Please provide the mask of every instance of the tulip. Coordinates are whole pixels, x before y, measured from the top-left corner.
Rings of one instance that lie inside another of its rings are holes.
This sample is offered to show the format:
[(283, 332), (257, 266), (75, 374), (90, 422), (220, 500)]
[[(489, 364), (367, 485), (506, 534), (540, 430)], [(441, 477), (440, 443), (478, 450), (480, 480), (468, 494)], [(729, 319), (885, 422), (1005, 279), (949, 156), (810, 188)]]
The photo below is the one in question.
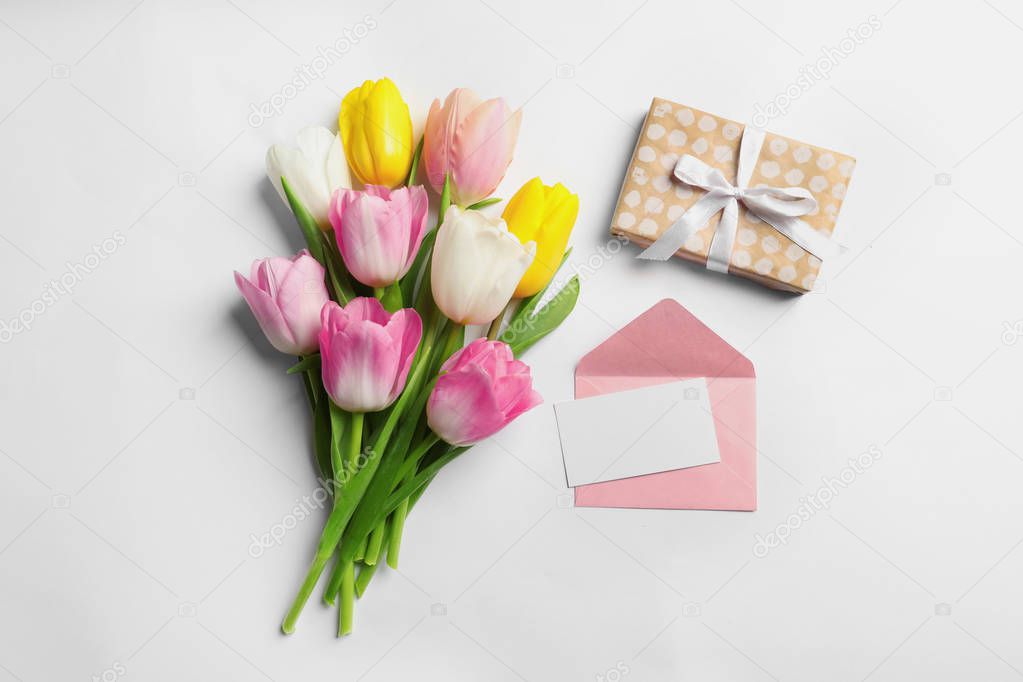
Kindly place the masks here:
[(479, 211), (465, 210), (452, 206), (448, 210), (438, 231), (434, 248), (431, 272), (432, 293), (437, 306), (448, 318), (462, 325), (489, 323), (501, 313), (534, 257), (536, 249), (535, 242), (521, 243), (517, 237), (509, 232), (503, 220), (489, 217)]
[(390, 315), (375, 298), (358, 297), (342, 307), (332, 301), (322, 307), (319, 337), (323, 384), (334, 403), (346, 411), (358, 413), (378, 411), (389, 406), (403, 390), (415, 354), (422, 335), (422, 321), (414, 309), (402, 309)]
[(315, 126), (302, 129), (297, 136), (298, 148), (290, 148), (279, 145), (270, 146), (266, 156), (266, 172), (282, 200), (288, 204), (281, 180), (283, 175), (293, 193), (322, 229), (329, 229), (328, 212), (332, 195), (339, 188), (352, 186), (339, 137), (323, 127)]
[(330, 217), (341, 255), (348, 270), (357, 280), (370, 287), (385, 287), (391, 285), (407, 273), (413, 263), (427, 230), (428, 200), (426, 190), (421, 186), (393, 190), (377, 185), (366, 185), (364, 191), (338, 190), (331, 203)]
[(571, 193), (560, 183), (550, 186), (543, 185), (538, 176), (524, 184), (509, 201), (502, 214), (510, 231), (522, 241), (533, 240), (537, 243), (536, 257), (515, 290), (514, 298), (524, 298), (536, 294), (548, 284), (559, 268), (571, 232), (578, 214), (579, 204), (577, 195)]
[(388, 77), (375, 82), (368, 81), (350, 91), (343, 99), (339, 115), (339, 129), (346, 156), (354, 174), (362, 183), (395, 187), (405, 182), (410, 169), (413, 153), (412, 122), (408, 107), (394, 83)]
[(305, 249), (291, 259), (277, 257), (254, 261), (249, 279), (235, 271), (235, 282), (269, 341), (279, 351), (294, 355), (306, 355), (315, 350), (318, 344), (317, 335), (320, 329), (320, 311), (329, 299), (324, 282), (324, 269)]
[(423, 161), (429, 181), (436, 191), (442, 191), (446, 175), (450, 175), (452, 186), (452, 202), (461, 206), (471, 205), (490, 195), (501, 181), (512, 158), (521, 120), (521, 111), (513, 111), (503, 99), (498, 98), (482, 102), (473, 91), (466, 89), (455, 89), (448, 95), (442, 107), (439, 100), (434, 101), (428, 114), (425, 130)]
[(542, 397), (532, 388), (530, 368), (524, 363), (514, 359), (511, 348), (503, 342), (480, 338), (474, 341), (447, 360), (441, 367), (440, 375), (428, 400), (427, 409), (428, 424), (435, 434), (451, 445), (462, 446), (473, 444), (494, 434), (524, 412), (542, 403)]

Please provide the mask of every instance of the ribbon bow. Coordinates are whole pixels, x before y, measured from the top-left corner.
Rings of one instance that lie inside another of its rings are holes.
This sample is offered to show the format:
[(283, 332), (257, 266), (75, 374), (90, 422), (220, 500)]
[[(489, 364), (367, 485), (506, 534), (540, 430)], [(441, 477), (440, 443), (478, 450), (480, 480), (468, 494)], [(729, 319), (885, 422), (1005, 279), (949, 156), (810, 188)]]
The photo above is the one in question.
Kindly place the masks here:
[(713, 237), (706, 265), (708, 269), (727, 273), (738, 229), (738, 206), (740, 202), (752, 213), (808, 252), (822, 259), (842, 253), (845, 249), (798, 217), (814, 212), (818, 202), (807, 189), (800, 187), (773, 187), (753, 188), (747, 187), (766, 137), (763, 131), (746, 126), (740, 144), (736, 185), (732, 185), (719, 170), (688, 154), (681, 157), (676, 164), (673, 175), (682, 183), (705, 190), (705, 194), (678, 219), (652, 244), (639, 254), (638, 258), (650, 260), (667, 260), (686, 243), (687, 239), (704, 227), (713, 215), (724, 210)]

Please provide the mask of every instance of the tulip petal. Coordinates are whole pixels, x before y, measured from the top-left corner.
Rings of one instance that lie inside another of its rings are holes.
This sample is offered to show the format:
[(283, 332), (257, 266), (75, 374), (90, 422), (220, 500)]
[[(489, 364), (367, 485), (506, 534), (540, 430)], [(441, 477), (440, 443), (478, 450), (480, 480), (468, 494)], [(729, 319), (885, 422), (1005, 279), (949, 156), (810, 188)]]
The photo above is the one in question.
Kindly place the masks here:
[(397, 87), (389, 78), (383, 78), (375, 84), (372, 97), (367, 104), (367, 114), (369, 121), (366, 134), (371, 138), (374, 151), (373, 159), (376, 183), (392, 187), (399, 185), (405, 180), (410, 165), (413, 152), (412, 127), (410, 112)]
[(394, 83), (388, 77), (375, 82), (367, 81), (347, 94), (343, 99), (339, 115), (339, 127), (345, 152), (353, 172), (365, 184), (375, 184), (393, 187), (401, 184), (407, 174), (413, 152), (412, 123), (408, 107)]
[(235, 281), (238, 288), (257, 321), (261, 329), (273, 347), (281, 352), (298, 355), (296, 341), (285, 320), (277, 304), (270, 294), (262, 290), (239, 273), (235, 272)]
[(452, 177), (454, 202), (460, 205), (469, 205), (489, 196), (501, 181), (512, 159), (521, 121), (521, 111), (512, 112), (504, 100), (499, 98), (486, 101), (471, 111), (460, 125), (452, 144)]
[(356, 322), (368, 321), (380, 326), (386, 325), (391, 317), (379, 300), (371, 297), (357, 297), (348, 303), (342, 310), (349, 323)]
[(445, 441), (453, 445), (466, 445), (477, 442), (499, 431), (505, 424), (504, 416), (497, 406), (489, 377), (480, 367), (470, 365), (457, 373), (440, 376), (428, 402), (427, 411), (429, 427)]
[(367, 194), (386, 200), (390, 200), (392, 192), (390, 188), (382, 185), (372, 184), (368, 184), (363, 187), (363, 191)]
[(303, 128), (297, 135), (297, 148), (288, 148), (281, 145), (274, 145), (269, 148), (266, 157), (266, 173), (284, 202), (288, 204), (281, 180), (282, 176), (286, 178), (295, 196), (324, 229), (328, 228), (327, 216), (332, 192), (339, 187), (351, 185), (338, 136), (321, 126)]
[(446, 215), (435, 242), (431, 280), (435, 300), (439, 308), (451, 319), (461, 324), (486, 324), (493, 320), (507, 303), (514, 289), (531, 262), (535, 251), (535, 244), (522, 245), (515, 236), (509, 233), (503, 221), (491, 219), (478, 211), (470, 210), (462, 211), (452, 206)]
[(452, 172), (453, 164), (452, 150), (455, 137), (462, 123), (471, 111), (479, 105), (480, 99), (471, 89), (457, 88), (448, 95), (442, 106), (439, 100), (434, 100), (428, 114), (424, 140), (423, 163), (430, 183), (436, 192), (440, 192), (443, 187), (445, 175)]
[(324, 303), (328, 298), (324, 282), (324, 267), (306, 251), (289, 264), (289, 268), (280, 276), (277, 297), (277, 304), (298, 346), (308, 349), (315, 348), (320, 327), (319, 315)]
[(350, 202), (342, 217), (341, 231), (337, 233), (339, 249), (347, 267), (354, 277), (364, 284), (374, 287), (385, 287), (398, 279), (404, 266), (407, 247), (407, 234), (399, 216), (394, 216), (390, 202), (379, 197), (363, 193)]
[(457, 352), (442, 365), (441, 372), (427, 405), (428, 423), (435, 433), (448, 443), (455, 445), (467, 445), (492, 435), (523, 412), (540, 403), (543, 399), (532, 389), (530, 368), (513, 357), (510, 346), (500, 341), (477, 339)]
[(391, 394), (394, 377), (398, 370), (400, 360), (395, 345), (386, 331), (381, 325), (364, 322), (351, 324), (328, 341), (326, 350), (321, 346), (323, 384), (334, 402), (345, 410), (359, 412), (378, 411), (388, 406), (395, 399)]
[(399, 364), (391, 392), (391, 400), (395, 399), (403, 390), (417, 349), (421, 340), (423, 328), (421, 318), (414, 309), (408, 308), (394, 312), (385, 328), (398, 350)]
[(540, 230), (544, 223), (544, 217), (546, 202), (545, 197), (546, 193), (544, 185), (539, 177), (535, 177), (527, 182), (512, 196), (502, 213), (502, 217), (506, 222), (510, 231), (518, 237), (523, 242), (537, 239)]
[(429, 207), (427, 192), (423, 186), (419, 185), (409, 188), (409, 209), (411, 229), (409, 235), (409, 246), (406, 257), (407, 263), (402, 276), (406, 274), (413, 263), (418, 253), (429, 228), (427, 223)]

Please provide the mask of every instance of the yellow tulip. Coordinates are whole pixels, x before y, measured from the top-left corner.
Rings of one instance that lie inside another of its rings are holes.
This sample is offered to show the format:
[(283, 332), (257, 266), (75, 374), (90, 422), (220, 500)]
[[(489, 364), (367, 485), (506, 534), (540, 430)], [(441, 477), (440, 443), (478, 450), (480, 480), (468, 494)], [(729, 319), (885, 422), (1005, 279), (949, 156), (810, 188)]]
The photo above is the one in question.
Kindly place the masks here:
[(537, 246), (534, 261), (521, 280), (514, 294), (514, 298), (525, 298), (539, 292), (552, 278), (559, 267), (578, 214), (579, 199), (560, 183), (546, 187), (538, 176), (524, 184), (509, 201), (502, 215), (510, 231), (518, 237), (521, 242), (535, 241)]
[(350, 91), (343, 99), (339, 115), (339, 129), (346, 157), (353, 173), (364, 184), (382, 185), (392, 188), (404, 183), (410, 169), (413, 153), (412, 124), (409, 108), (394, 83), (388, 77), (377, 81), (367, 81)]

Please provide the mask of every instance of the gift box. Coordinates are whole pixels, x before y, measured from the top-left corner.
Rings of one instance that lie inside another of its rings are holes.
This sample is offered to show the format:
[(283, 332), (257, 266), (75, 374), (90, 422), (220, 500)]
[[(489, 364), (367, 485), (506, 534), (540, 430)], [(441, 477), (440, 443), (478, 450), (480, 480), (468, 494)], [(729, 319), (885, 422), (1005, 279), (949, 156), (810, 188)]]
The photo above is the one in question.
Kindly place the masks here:
[(662, 261), (674, 256), (705, 264), (708, 268), (745, 277), (772, 288), (803, 294), (813, 289), (822, 260), (844, 250), (831, 238), (855, 165), (854, 157), (768, 132), (660, 98), (652, 100), (624, 180), (612, 221), (611, 233), (647, 247), (640, 257)]

